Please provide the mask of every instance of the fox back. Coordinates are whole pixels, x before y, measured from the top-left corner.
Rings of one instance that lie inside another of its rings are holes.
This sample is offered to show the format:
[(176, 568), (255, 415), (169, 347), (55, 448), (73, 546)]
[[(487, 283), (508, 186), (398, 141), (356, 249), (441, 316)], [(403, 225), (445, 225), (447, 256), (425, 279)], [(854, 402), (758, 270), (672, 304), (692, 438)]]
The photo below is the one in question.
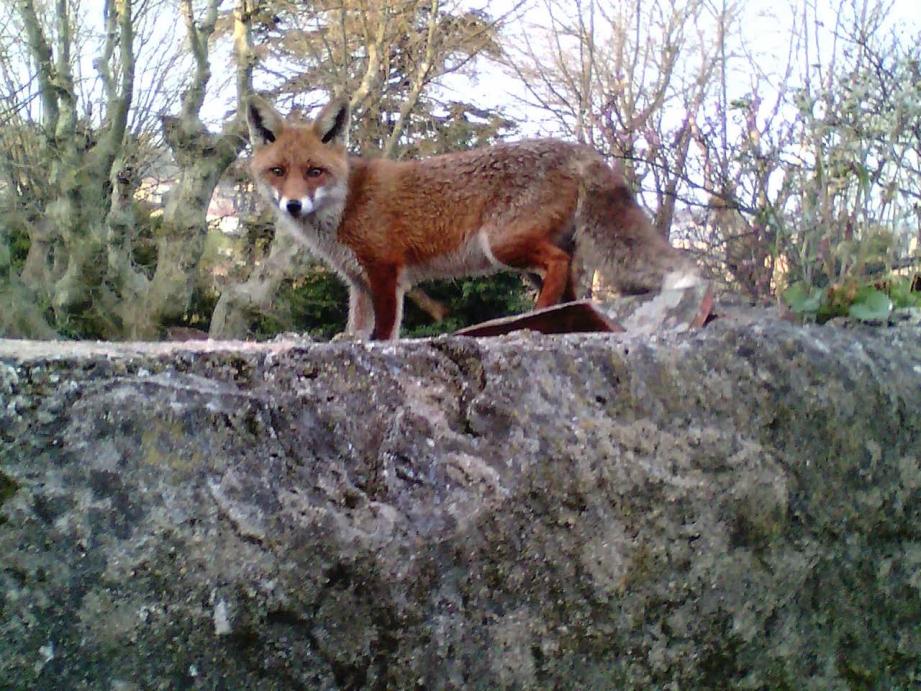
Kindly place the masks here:
[(697, 282), (694, 265), (654, 231), (619, 172), (606, 165), (597, 153), (586, 147), (552, 139), (527, 140), (413, 161), (368, 160), (347, 157), (348, 105), (334, 99), (312, 123), (288, 123), (264, 101), (253, 98), (247, 111), (254, 148), (252, 171), (259, 191), (274, 208), (281, 224), (306, 243), (350, 284), (349, 331), (378, 338), (394, 338), (398, 333), (404, 290), (419, 281), (516, 270), (538, 275), (542, 281), (537, 308), (576, 298), (582, 264), (605, 265), (609, 279), (625, 292), (640, 292), (670, 285)]

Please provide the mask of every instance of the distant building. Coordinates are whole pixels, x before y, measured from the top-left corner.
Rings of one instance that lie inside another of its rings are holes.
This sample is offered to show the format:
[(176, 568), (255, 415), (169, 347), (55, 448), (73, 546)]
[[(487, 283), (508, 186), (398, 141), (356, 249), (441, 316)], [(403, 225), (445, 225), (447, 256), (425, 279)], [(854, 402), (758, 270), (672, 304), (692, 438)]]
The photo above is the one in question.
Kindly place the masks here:
[[(238, 235), (240, 231), (240, 217), (252, 206), (249, 191), (241, 188), (232, 177), (228, 176), (219, 182), (211, 198), (206, 216), (209, 226), (227, 235)], [(136, 200), (149, 204), (155, 208), (151, 215), (160, 215), (169, 195), (176, 182), (180, 172), (169, 153), (165, 151), (147, 166), (135, 195)]]

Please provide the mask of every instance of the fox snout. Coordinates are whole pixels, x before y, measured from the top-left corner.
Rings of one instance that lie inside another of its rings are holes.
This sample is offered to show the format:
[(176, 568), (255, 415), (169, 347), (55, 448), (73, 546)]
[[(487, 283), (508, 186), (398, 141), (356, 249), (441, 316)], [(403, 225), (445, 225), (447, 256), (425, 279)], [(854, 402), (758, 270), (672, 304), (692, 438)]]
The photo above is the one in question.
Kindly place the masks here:
[(291, 198), (284, 196), (278, 197), (278, 206), (281, 211), (285, 212), (293, 218), (299, 218), (307, 215), (316, 210), (314, 200), (309, 196), (298, 198)]
[(296, 218), (300, 215), (303, 207), (301, 201), (295, 199), (293, 200), (288, 200), (284, 206), (284, 209), (292, 216)]

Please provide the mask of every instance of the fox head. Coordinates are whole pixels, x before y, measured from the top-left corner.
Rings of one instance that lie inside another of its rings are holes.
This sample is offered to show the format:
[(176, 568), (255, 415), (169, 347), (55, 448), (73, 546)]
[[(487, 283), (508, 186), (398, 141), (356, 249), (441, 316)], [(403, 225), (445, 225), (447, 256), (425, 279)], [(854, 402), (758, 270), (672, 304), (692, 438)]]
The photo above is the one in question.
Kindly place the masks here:
[(344, 99), (332, 99), (312, 123), (296, 123), (286, 121), (268, 102), (257, 96), (251, 96), (246, 105), (247, 120), (254, 152), (251, 163), (251, 169), (258, 189), (265, 198), (276, 206), (281, 214), (294, 219), (306, 218), (344, 205), (349, 173), (347, 147), (349, 120), (349, 105)]

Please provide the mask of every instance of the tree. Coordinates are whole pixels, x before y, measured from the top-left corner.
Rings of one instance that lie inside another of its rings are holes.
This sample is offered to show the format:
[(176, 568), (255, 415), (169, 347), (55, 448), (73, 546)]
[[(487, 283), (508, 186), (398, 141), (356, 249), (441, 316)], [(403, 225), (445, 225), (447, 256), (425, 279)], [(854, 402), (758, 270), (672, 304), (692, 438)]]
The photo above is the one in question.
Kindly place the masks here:
[[(0, 239), (27, 237), (28, 251), (20, 266), (10, 259), (6, 279), (20, 306), (15, 310), (45, 316), (40, 305), (49, 304), (48, 322), (61, 333), (112, 338), (157, 336), (162, 327), (186, 308), (203, 237), (207, 207), (216, 181), (244, 145), (241, 125), (232, 122), (222, 135), (210, 135), (199, 117), (209, 78), (208, 44), (217, 16), (218, 0), (209, 0), (203, 21), (196, 22), (190, 0), (180, 2), (195, 70), (181, 98), (180, 115), (159, 120), (156, 114), (172, 108), (181, 89), (174, 75), (183, 73), (184, 53), (172, 49), (168, 27), (150, 20), (166, 3), (132, 4), (132, 0), (107, 0), (102, 7), (102, 37), (97, 41), (88, 27), (93, 23), (78, 3), (57, 0), (47, 15), (33, 0), (21, 0), (5, 17), (3, 46), (16, 46), (11, 35), (21, 28), (28, 40), (22, 55), (9, 48), (2, 54), (5, 113), (2, 203), (7, 210)], [(152, 220), (150, 208), (138, 205), (136, 191), (146, 170), (161, 152), (161, 136), (175, 154), (179, 175), (160, 221)], [(250, 68), (248, 28), (251, 0), (239, 0), (235, 15), (239, 97), (248, 92)], [(150, 276), (135, 262), (139, 236), (153, 225), (158, 229), (156, 264)], [(94, 79), (82, 74), (95, 48)], [(137, 70), (138, 56), (144, 56), (145, 70)], [(138, 99), (138, 83), (146, 86)], [(21, 78), (34, 72), (34, 81)]]
[[(233, 31), (236, 83), (236, 115), (219, 134), (211, 133), (202, 122), (201, 113), (211, 75), (208, 44), (217, 23), (220, 0), (208, 0), (203, 21), (196, 21), (191, 0), (181, 0), (180, 8), (195, 64), (194, 74), (183, 95), (179, 115), (162, 117), (163, 135), (179, 168), (178, 179), (167, 200), (157, 238), (157, 266), (152, 278), (143, 287), (145, 308), (142, 313), (146, 322), (134, 330), (138, 335), (154, 332), (162, 325), (180, 320), (189, 308), (194, 287), (195, 276), (208, 230), (206, 214), (210, 200), (221, 177), (243, 149), (247, 141), (242, 116), (244, 99), (251, 93), (253, 60), (250, 23), (256, 0), (238, 0), (233, 13)], [(133, 272), (133, 283), (142, 277), (137, 272)]]
[[(30, 62), (35, 70), (41, 115), (37, 128), (32, 125), (27, 101), (18, 103), (11, 115), (22, 130), (37, 138), (33, 145), (19, 153), (38, 153), (37, 158), (22, 162), (34, 171), (48, 170), (48, 182), (35, 197), (16, 197), (6, 203), (25, 211), (29, 222), (35, 225), (35, 241), (31, 243), (24, 282), (29, 287), (47, 294), (59, 323), (84, 316), (93, 302), (95, 289), (101, 285), (105, 267), (104, 230), (113, 173), (128, 136), (129, 113), (135, 78), (134, 25), (131, 0), (105, 3), (105, 36), (100, 57), (95, 64), (105, 95), (99, 124), (93, 122), (86, 107), (81, 115), (80, 93), (74, 77), (76, 35), (70, 6), (63, 0), (55, 2), (50, 19), (54, 44), (49, 41), (49, 33), (33, 0), (18, 0), (18, 18), (26, 36)], [(22, 189), (35, 193), (39, 191), (33, 182), (7, 188), (14, 194)]]

